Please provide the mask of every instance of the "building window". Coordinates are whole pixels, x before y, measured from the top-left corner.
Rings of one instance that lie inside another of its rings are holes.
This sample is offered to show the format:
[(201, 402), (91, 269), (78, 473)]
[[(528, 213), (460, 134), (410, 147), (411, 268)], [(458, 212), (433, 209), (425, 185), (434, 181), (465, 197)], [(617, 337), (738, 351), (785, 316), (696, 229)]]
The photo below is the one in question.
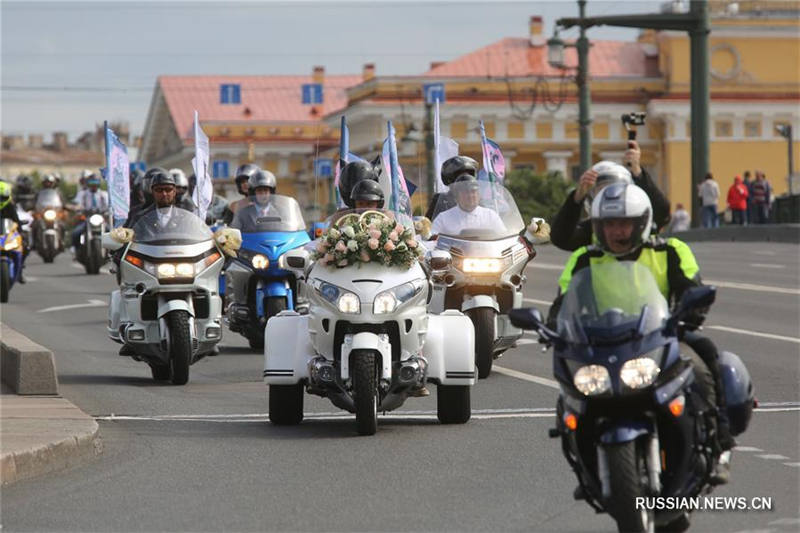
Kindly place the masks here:
[(520, 139), (524, 137), (524, 126), (523, 122), (513, 121), (508, 122), (507, 137), (511, 139)]
[(467, 123), (463, 121), (452, 121), (450, 128), (450, 137), (457, 139), (465, 139), (467, 136)]
[(241, 88), (240, 84), (220, 84), (220, 104), (241, 104)]
[(715, 137), (732, 137), (732, 123), (729, 121), (715, 121)]
[(552, 123), (548, 122), (536, 122), (536, 137), (539, 139), (548, 139), (552, 138)]
[(222, 161), (214, 161), (212, 164), (212, 172), (213, 178), (229, 178), (229, 162), (225, 160)]
[(761, 137), (761, 121), (745, 121), (744, 131), (745, 137)]

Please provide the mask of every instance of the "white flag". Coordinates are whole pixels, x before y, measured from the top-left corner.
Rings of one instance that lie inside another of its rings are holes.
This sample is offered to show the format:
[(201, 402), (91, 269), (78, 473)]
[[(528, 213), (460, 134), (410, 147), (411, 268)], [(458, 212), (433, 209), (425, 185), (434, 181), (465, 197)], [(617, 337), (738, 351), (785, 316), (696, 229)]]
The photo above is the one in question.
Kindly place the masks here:
[(440, 132), (439, 103), (438, 98), (435, 104), (434, 127), (434, 165), (436, 177), (435, 182), (435, 193), (445, 193), (450, 189), (442, 182), (441, 175), (441, 167), (443, 163), (449, 159), (458, 155), (458, 145), (455, 141), (448, 137), (441, 137)]
[(205, 220), (206, 213), (213, 197), (213, 189), (208, 170), (209, 164), (209, 142), (208, 138), (199, 125), (198, 113), (195, 109), (194, 116), (194, 126), (195, 156), (192, 160), (192, 164), (196, 178), (196, 185), (193, 195), (193, 200), (198, 209), (198, 215), (201, 219)]

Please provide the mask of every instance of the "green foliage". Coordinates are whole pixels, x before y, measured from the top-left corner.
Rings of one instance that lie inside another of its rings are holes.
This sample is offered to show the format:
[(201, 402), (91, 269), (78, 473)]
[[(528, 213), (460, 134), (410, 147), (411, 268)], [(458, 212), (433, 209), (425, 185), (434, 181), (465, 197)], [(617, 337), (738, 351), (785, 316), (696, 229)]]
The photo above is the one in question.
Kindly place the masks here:
[(560, 174), (539, 175), (528, 169), (513, 170), (506, 176), (505, 185), (514, 198), (526, 224), (532, 216), (541, 217), (550, 222), (565, 200), (572, 185), (563, 179)]

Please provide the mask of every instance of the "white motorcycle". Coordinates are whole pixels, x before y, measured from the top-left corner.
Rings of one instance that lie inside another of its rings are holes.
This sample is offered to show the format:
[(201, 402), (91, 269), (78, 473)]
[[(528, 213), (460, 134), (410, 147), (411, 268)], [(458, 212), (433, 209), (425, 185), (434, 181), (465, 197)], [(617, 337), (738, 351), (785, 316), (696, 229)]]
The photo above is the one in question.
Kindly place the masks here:
[[(430, 288), (427, 275), (419, 261), (412, 221), (407, 217), (386, 211), (372, 211), (339, 213), (330, 220), (329, 230), (317, 242), (317, 251), (326, 254), (312, 264), (309, 249), (300, 248), (286, 253), (286, 264), (295, 269), (309, 303), (308, 315), (285, 311), (267, 321), (264, 380), (269, 386), (269, 417), (274, 424), (297, 424), (302, 421), (304, 392), (329, 398), (335, 406), (355, 414), (358, 433), (369, 436), (377, 431), (378, 412), (395, 410), (427, 382), (437, 384), (437, 414), (441, 423), (466, 423), (471, 416), (470, 389), (475, 382), (473, 327), (469, 319), (456, 310), (430, 316), (427, 310)], [(403, 225), (402, 231), (391, 234), (397, 224)], [(383, 252), (396, 245), (394, 252)]]
[(497, 182), (472, 181), (475, 197), (460, 200), (476, 202), (484, 212), (482, 217), (466, 215), (458, 205), (459, 183), (454, 184), (449, 194), (441, 194), (433, 213), (434, 229), (437, 217), (444, 216), (449, 224), (438, 224), (444, 230), (439, 232), (432, 254), (442, 265), (433, 271), (434, 291), (430, 306), (432, 313), (440, 313), (448, 309), (456, 309), (467, 315), (475, 326), (475, 361), (480, 379), (488, 377), (494, 360), (521, 338), (523, 331), (511, 324), (508, 314), (511, 309), (522, 307), (524, 277), (524, 268), (535, 255), (534, 248), (521, 237), (525, 225), (514, 200), (508, 190)]
[(123, 245), (112, 239), (109, 233), (103, 235), (103, 247), (113, 251), (125, 248), (120, 262), (121, 276), (120, 290), (113, 291), (109, 307), (108, 334), (113, 341), (126, 345), (133, 360), (148, 362), (154, 379), (180, 385), (187, 383), (189, 378), (189, 366), (211, 352), (222, 337), (221, 318), (221, 301), (218, 291), (218, 279), (224, 263), (223, 256), (209, 229), (200, 218), (183, 209), (173, 208), (167, 224), (161, 225), (156, 209), (144, 215), (134, 226), (134, 238), (129, 244)]

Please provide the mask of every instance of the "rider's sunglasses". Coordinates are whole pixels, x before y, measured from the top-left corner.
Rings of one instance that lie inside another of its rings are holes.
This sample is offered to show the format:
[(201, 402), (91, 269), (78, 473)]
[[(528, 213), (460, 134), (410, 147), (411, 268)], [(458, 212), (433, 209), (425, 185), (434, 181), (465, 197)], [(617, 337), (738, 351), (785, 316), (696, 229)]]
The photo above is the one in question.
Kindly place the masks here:
[(152, 192), (155, 194), (164, 194), (175, 191), (175, 188), (171, 186), (165, 186), (161, 187), (153, 187)]

